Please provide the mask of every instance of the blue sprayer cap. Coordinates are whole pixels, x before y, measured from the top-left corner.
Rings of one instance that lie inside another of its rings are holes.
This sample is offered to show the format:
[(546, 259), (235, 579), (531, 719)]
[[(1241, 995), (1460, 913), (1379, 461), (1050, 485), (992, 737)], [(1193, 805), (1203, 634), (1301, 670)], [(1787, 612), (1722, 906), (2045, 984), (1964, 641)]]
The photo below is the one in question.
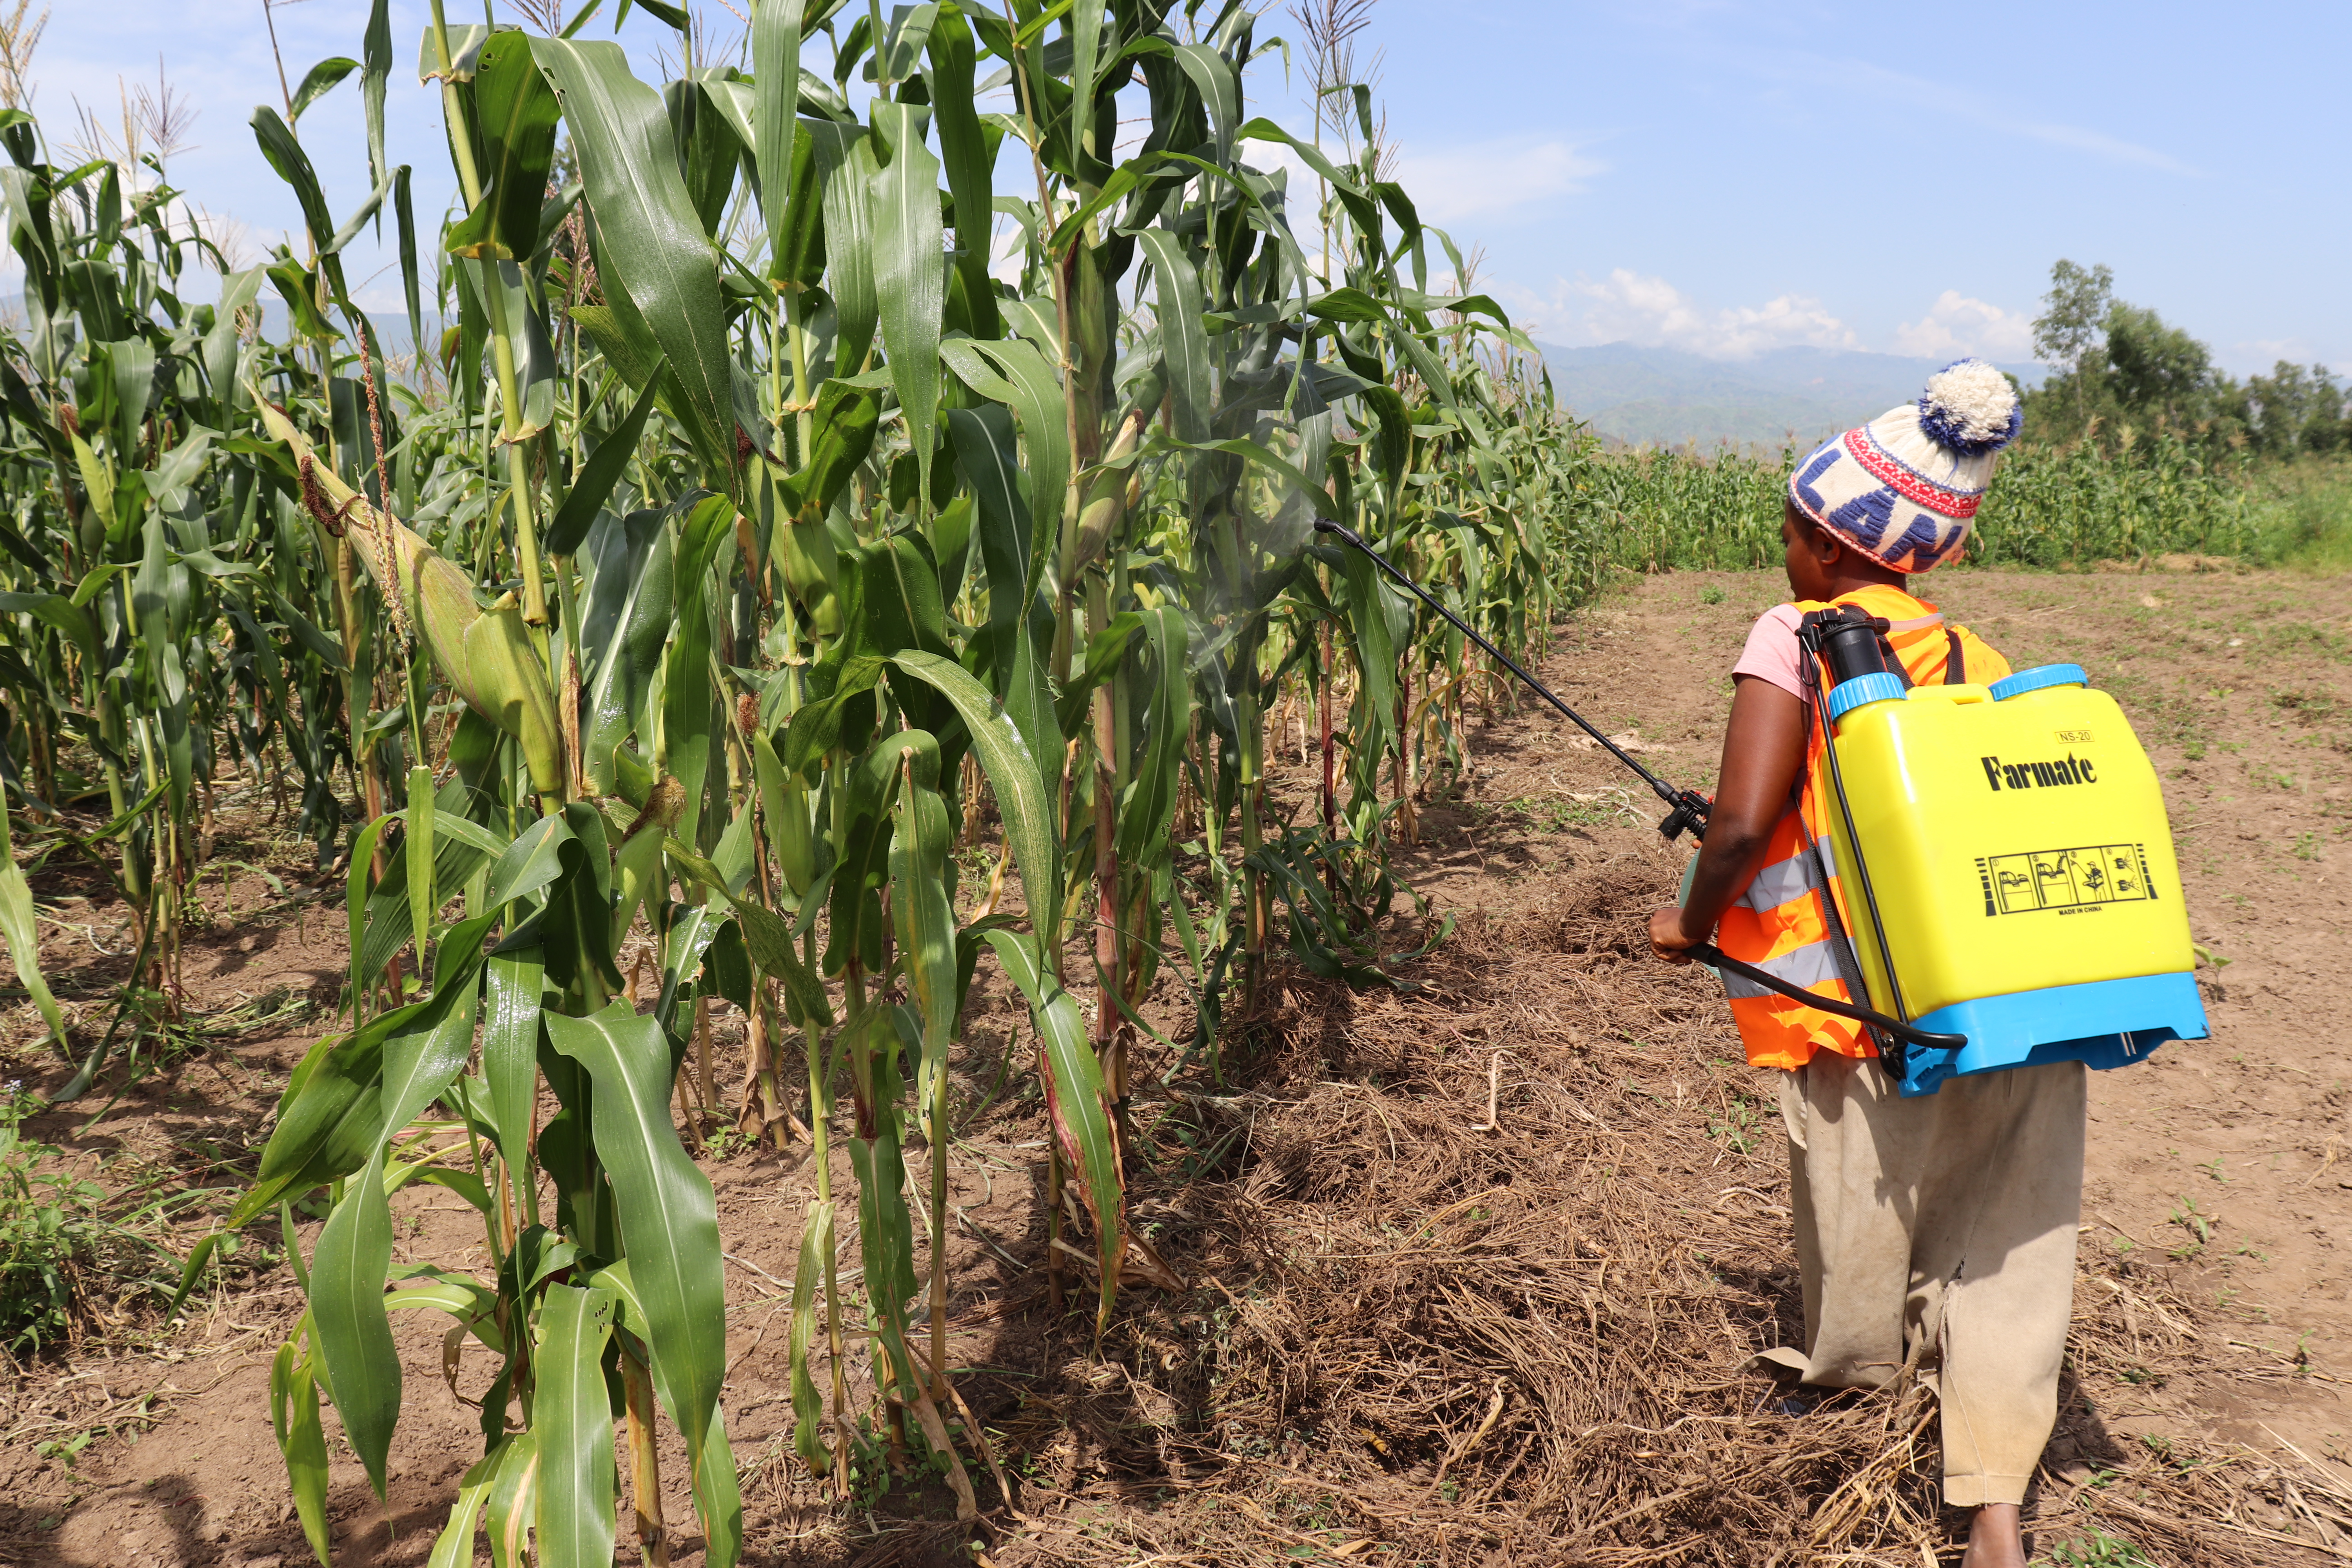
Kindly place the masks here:
[(1840, 683), (1829, 692), (1826, 710), (1829, 719), (1833, 724), (1853, 710), (1873, 702), (1904, 699), (1906, 688), (1902, 679), (1892, 672), (1881, 670), (1861, 675)]
[(2014, 673), (1992, 684), (1989, 689), (1992, 700), (1999, 701), (2037, 690), (2065, 685), (2088, 686), (2087, 675), (2081, 666), (2072, 663), (2057, 663), (2034, 668)]

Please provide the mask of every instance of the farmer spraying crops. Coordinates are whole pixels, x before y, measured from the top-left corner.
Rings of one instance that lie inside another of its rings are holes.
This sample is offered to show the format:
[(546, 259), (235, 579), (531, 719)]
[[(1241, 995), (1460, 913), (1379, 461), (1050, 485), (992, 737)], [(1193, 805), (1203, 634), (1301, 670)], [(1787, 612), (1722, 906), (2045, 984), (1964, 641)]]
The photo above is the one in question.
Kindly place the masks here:
[[(1726, 991), (1751, 1064), (1776, 1069), (1790, 1147), (1794, 1231), (1803, 1285), (1804, 1345), (1770, 1355), (1814, 1387), (1883, 1387), (1911, 1367), (1932, 1381), (1940, 1399), (1946, 1503), (1976, 1510), (1965, 1563), (1974, 1568), (2025, 1564), (2019, 1509), (2054, 1420), (2058, 1376), (2068, 1330), (2084, 1156), (2085, 1066), (2073, 1059), (1955, 1078), (1916, 1099), (1899, 1095), (1868, 1027), (1728, 973)], [(1931, 377), (1924, 395), (1823, 445), (1792, 471), (1784, 506), (1785, 567), (1793, 599), (1759, 616), (1738, 659), (1717, 796), (1682, 906), (1655, 911), (1649, 927), (1654, 951), (1669, 963), (1691, 963), (1689, 949), (1714, 939), (1726, 956), (1830, 996), (1864, 1001), (1864, 986), (1841, 906), (1856, 898), (1832, 856), (1820, 668), (1798, 635), (1808, 613), (1857, 607), (1912, 685), (1985, 685), (2011, 673), (2001, 655), (1907, 591), (1909, 576), (1959, 556), (1997, 459), (2022, 422), (2014, 389), (1991, 365), (1965, 360)]]

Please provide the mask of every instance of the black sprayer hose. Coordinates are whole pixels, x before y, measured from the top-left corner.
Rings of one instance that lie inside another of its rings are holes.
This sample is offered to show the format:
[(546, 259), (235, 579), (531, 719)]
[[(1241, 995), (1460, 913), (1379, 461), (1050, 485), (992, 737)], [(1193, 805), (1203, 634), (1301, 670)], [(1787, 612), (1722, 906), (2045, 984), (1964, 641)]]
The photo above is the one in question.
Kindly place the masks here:
[(1732, 959), (1710, 943), (1698, 943), (1682, 951), (1696, 960), (1713, 968), (1727, 971), (1809, 1006), (1875, 1027), (1915, 1046), (1956, 1050), (1969, 1044), (1965, 1035), (1927, 1032), (1873, 1010), (1810, 991), (1739, 960)]
[(1695, 838), (1703, 838), (1704, 826), (1711, 803), (1695, 791), (1678, 791), (1651, 772), (1448, 607), (1393, 565), (1349, 528), (1328, 520), (1317, 520), (1317, 531), (1333, 534), (1365, 555), (1394, 581), (1430, 605), (1455, 627), (1641, 778), (1671, 810), (1657, 830), (1670, 841), (1686, 828)]
[[(1711, 802), (1693, 791), (1677, 791), (1628, 754), (1505, 653), (1343, 525), (1324, 519), (1314, 523), (1318, 531), (1333, 534), (1364, 554), (1392, 579), (1424, 602), (1640, 777), (1673, 809), (1658, 829), (1669, 841), (1685, 829), (1700, 838)], [(1823, 1011), (1873, 1026), (1908, 1043), (1927, 1047), (1956, 1050), (1967, 1045), (1966, 1036), (1928, 1032), (1868, 1008), (1811, 992), (1723, 953), (1711, 943), (1700, 943), (1684, 951), (1709, 966), (1737, 973), (1776, 993)]]

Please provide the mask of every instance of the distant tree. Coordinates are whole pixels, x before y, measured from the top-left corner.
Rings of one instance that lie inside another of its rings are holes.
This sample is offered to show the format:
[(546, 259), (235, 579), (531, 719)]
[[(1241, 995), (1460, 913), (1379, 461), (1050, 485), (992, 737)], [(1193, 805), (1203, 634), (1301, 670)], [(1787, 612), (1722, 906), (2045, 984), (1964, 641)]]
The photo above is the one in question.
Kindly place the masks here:
[(2058, 443), (2095, 437), (2109, 444), (2129, 444), (2128, 431), (2159, 425), (2217, 458), (2232, 448), (2263, 458), (2283, 458), (2352, 447), (2352, 399), (2325, 366), (2277, 362), (2271, 374), (2239, 383), (2215, 367), (2210, 347), (2183, 329), (2168, 325), (2155, 310), (2115, 298), (2111, 268), (2060, 259), (2052, 268), (2052, 286), (2033, 323), (2033, 352), (2054, 373), (2026, 396), (2026, 428), (2037, 441)]
[(2269, 375), (2250, 376), (2243, 389), (2240, 416), (2243, 419), (2251, 444), (2264, 456), (2291, 457), (2304, 453), (2334, 450), (2344, 443), (2345, 432), (2345, 394), (2324, 365), (2304, 366), (2279, 360)]
[(2181, 329), (2168, 326), (2154, 310), (2117, 301), (2110, 306), (2104, 324), (2107, 380), (2116, 404), (2128, 414), (2144, 418), (2160, 417), (2176, 426), (2190, 424), (2210, 414), (2221, 386), (2207, 346)]
[(2052, 289), (2043, 298), (2044, 310), (2032, 324), (2032, 351), (2042, 363), (2072, 372), (2079, 370), (2086, 354), (2100, 345), (2112, 294), (2113, 270), (2104, 264), (2086, 268), (2062, 258), (2052, 268)]

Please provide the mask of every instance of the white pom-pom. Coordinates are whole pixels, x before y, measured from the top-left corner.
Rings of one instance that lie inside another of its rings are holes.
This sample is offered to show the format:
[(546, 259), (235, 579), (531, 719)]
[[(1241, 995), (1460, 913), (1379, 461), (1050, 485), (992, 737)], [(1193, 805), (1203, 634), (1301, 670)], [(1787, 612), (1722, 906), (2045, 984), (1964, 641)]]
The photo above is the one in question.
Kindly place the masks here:
[(1944, 448), (1963, 456), (1979, 456), (2000, 449), (2014, 438), (2021, 426), (2021, 410), (2013, 386), (2000, 370), (1981, 360), (1965, 358), (1931, 375), (1918, 402), (1921, 429)]

